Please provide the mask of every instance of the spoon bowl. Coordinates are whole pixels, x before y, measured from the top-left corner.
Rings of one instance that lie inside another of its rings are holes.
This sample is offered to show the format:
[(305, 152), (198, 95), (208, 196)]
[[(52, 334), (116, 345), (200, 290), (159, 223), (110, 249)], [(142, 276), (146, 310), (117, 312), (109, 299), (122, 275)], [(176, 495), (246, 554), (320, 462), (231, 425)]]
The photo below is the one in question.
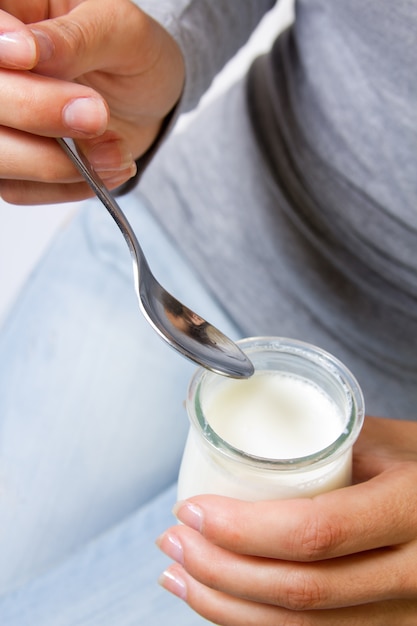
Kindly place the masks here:
[(58, 137), (57, 141), (113, 218), (123, 235), (129, 248), (132, 258), (134, 283), (141, 310), (150, 324), (165, 341), (185, 357), (206, 368), (219, 374), (235, 378), (249, 378), (254, 372), (254, 367), (245, 353), (230, 339), (219, 330), (184, 305), (163, 288), (154, 276), (132, 228), (120, 207), (90, 163), (78, 148), (72, 139)]

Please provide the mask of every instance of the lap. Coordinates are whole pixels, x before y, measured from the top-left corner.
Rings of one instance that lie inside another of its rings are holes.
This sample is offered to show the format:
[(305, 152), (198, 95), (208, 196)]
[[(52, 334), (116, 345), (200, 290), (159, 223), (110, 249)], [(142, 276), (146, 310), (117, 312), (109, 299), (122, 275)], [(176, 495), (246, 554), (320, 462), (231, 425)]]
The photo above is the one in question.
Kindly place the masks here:
[[(102, 206), (92, 202), (85, 205), (67, 228), (57, 238), (29, 281), (0, 333), (0, 470), (2, 481), (0, 496), (0, 591), (4, 592), (56, 564), (73, 551), (135, 511), (175, 480), (188, 426), (183, 404), (187, 385), (194, 366), (169, 348), (147, 324), (140, 312), (133, 287), (130, 256), (122, 236)], [(198, 279), (150, 216), (143, 202), (136, 196), (124, 200), (126, 210), (160, 281), (179, 297), (231, 333), (233, 329), (212, 298), (200, 285)]]
[(167, 559), (154, 545), (154, 538), (174, 521), (170, 512), (176, 496), (175, 485), (162, 493), (123, 522), (94, 540), (55, 569), (6, 597), (0, 600), (0, 622), (12, 626), (73, 626), (81, 623), (86, 626), (127, 626), (135, 624), (145, 624), (151, 626), (173, 623), (183, 626), (196, 626), (209, 623), (194, 613), (188, 606), (158, 586), (155, 581), (168, 563)]

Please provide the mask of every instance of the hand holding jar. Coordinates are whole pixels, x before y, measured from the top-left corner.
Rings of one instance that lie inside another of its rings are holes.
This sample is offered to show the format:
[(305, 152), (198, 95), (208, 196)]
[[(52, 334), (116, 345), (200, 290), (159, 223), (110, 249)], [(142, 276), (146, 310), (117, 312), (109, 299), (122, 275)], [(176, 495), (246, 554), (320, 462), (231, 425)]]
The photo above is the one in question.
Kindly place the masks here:
[(415, 565), (417, 555), (417, 423), (368, 417), (354, 449), (353, 462), (354, 485), (306, 499), (248, 502), (216, 496), (196, 496), (177, 505), (176, 514), (182, 524), (169, 529), (158, 541), (163, 551), (176, 561), (160, 578), (163, 586), (186, 601), (201, 615), (221, 626), (265, 626), (288, 623), (312, 626), (357, 625), (400, 626), (414, 624), (417, 613), (417, 577)]

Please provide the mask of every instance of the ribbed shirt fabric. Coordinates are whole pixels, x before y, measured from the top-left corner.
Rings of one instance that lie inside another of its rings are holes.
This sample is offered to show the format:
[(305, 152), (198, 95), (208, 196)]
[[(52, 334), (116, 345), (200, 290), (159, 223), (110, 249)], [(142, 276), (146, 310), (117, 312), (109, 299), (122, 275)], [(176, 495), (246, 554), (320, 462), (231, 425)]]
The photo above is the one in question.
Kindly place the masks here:
[[(369, 410), (394, 417), (417, 418), (417, 71), (417, 5), (410, 0), (331, 0), (297, 0), (294, 24), (278, 37), (270, 52), (253, 63), (248, 76), (205, 110), (185, 132), (167, 139), (140, 184), (160, 221), (246, 335), (261, 334), (286, 335), (316, 343), (333, 352), (352, 367), (366, 391)], [(192, 108), (223, 64), (241, 46), (274, 2), (212, 0), (172, 1), (146, 0), (137, 3), (165, 25), (181, 46), (186, 62), (187, 80), (179, 111)]]

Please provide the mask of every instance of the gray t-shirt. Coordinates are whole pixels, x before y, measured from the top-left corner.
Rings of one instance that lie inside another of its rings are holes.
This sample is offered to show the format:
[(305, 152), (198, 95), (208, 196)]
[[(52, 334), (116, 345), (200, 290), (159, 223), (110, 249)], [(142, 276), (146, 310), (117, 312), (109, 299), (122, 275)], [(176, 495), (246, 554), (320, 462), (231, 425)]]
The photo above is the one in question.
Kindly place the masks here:
[[(311, 341), (335, 353), (352, 367), (366, 389), (370, 410), (396, 417), (415, 418), (417, 403), (417, 77), (417, 5), (409, 0), (331, 0), (297, 0), (294, 26), (279, 36), (270, 53), (253, 64), (246, 82), (239, 84), (208, 109), (181, 135), (170, 138), (159, 152), (140, 185), (152, 203), (157, 216), (241, 328), (243, 334), (280, 334)], [(159, 2), (138, 2), (169, 27), (184, 51), (188, 78), (181, 107), (183, 111), (194, 105), (219, 68), (244, 41), (273, 2), (207, 0)]]

